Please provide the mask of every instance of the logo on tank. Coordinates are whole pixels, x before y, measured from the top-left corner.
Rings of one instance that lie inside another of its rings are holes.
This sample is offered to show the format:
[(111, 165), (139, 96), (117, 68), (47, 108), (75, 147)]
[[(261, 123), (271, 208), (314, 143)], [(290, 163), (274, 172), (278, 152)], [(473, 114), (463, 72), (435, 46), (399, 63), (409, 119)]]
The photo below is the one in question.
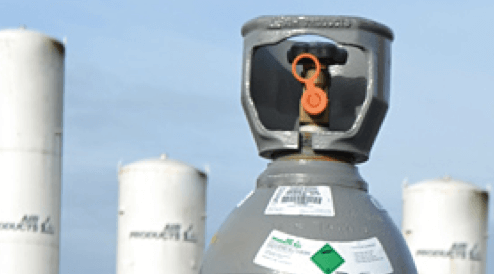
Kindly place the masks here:
[(29, 232), (47, 234), (55, 234), (55, 228), (51, 221), (50, 215), (43, 219), (38, 216), (40, 215), (29, 215), (27, 214), (22, 216), (18, 222), (0, 222), (0, 232), (5, 231), (10, 231)]
[(462, 242), (454, 242), (449, 250), (433, 249), (421, 249), (417, 250), (416, 254), (417, 256), (438, 257), (444, 257), (453, 259), (457, 258), (464, 259), (468, 259), (474, 261), (481, 261), (482, 255), (480, 250), (478, 244), (475, 244), (469, 247), (468, 243)]
[(162, 231), (131, 231), (129, 235), (130, 238), (145, 239), (152, 239), (173, 240), (177, 241), (181, 240), (189, 242), (197, 242), (197, 236), (194, 230), (194, 226), (191, 224), (187, 226), (177, 223), (166, 223)]

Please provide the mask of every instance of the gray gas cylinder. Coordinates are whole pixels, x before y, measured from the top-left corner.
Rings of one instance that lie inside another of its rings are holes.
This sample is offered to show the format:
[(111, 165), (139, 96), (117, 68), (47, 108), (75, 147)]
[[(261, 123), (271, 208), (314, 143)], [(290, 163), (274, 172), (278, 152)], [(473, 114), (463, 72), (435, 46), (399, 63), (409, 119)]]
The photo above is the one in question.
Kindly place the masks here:
[[(368, 194), (368, 185), (361, 177), (355, 164), (366, 161), (388, 107), (390, 74), (390, 46), (393, 36), (391, 30), (383, 25), (363, 18), (324, 16), (283, 16), (279, 17), (260, 17), (246, 23), (241, 31), (245, 39), (243, 70), (242, 103), (261, 156), (273, 160), (259, 177), (255, 191), (233, 211), (212, 239), (202, 264), (201, 274), (226, 273), (362, 274), (417, 273), (412, 257), (400, 232), (382, 206)], [(329, 99), (323, 112), (311, 114), (303, 103), (304, 93), (313, 91), (313, 87), (303, 86), (294, 77), (291, 67), (307, 79), (319, 66), (313, 65), (296, 66), (294, 56), (309, 53), (321, 63), (322, 71), (314, 82)], [(286, 38), (304, 34), (318, 35), (330, 39), (333, 43), (301, 43)]]

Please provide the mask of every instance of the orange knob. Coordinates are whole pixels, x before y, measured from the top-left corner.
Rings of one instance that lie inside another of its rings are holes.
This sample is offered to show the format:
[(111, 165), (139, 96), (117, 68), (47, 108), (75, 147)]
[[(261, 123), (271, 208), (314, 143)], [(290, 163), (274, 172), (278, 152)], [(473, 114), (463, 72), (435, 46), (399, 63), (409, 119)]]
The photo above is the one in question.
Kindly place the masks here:
[(306, 90), (303, 94), (301, 100), (302, 105), (305, 111), (311, 115), (317, 115), (323, 112), (326, 108), (328, 104), (328, 99), (326, 93), (321, 89), (316, 87), (313, 89), (306, 89)]
[[(321, 70), (321, 66), (318, 60), (314, 55), (307, 53), (303, 53), (296, 57), (292, 64), (292, 72), (295, 78), (300, 82), (304, 84), (306, 89), (302, 96), (301, 101), (302, 107), (308, 114), (313, 115), (317, 115), (323, 112), (326, 108), (328, 104), (328, 100), (327, 95), (323, 90), (315, 86), (315, 82)], [(307, 79), (302, 77), (297, 74), (296, 70), (296, 66), (299, 61), (304, 58), (310, 58), (314, 63), (316, 68), (316, 72), (311, 77)]]

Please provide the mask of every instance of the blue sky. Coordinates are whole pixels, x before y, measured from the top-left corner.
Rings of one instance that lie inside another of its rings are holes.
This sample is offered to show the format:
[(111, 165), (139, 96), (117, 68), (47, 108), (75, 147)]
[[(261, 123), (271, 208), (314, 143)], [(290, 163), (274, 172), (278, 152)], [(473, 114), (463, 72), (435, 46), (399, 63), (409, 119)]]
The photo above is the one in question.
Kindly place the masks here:
[[(115, 273), (117, 193), (117, 162), (126, 164), (140, 159), (157, 157), (165, 151), (171, 158), (184, 161), (202, 169), (208, 163), (211, 169), (208, 190), (208, 204), (207, 239), (211, 237), (230, 211), (254, 186), (256, 178), (265, 168), (267, 161), (259, 157), (240, 104), (240, 85), (242, 49), (241, 25), (256, 16), (288, 14), (355, 15), (375, 20), (391, 27), (395, 34), (392, 50), (392, 76), (390, 109), (367, 163), (360, 165), (360, 171), (370, 186), (370, 192), (384, 205), (399, 227), (401, 222), (401, 185), (405, 177), (410, 183), (446, 175), (484, 187), (494, 181), (492, 163), (494, 127), (494, 94), (491, 81), (494, 76), (493, 25), (494, 2), (489, 1), (334, 1), (147, 1), (4, 1), (0, 2), (0, 29), (15, 28), (23, 25), (61, 39), (67, 37), (66, 58), (61, 252), (61, 274)], [(489, 257), (494, 259), (494, 205), (491, 196)], [(488, 265), (488, 273), (494, 273), (494, 261)]]

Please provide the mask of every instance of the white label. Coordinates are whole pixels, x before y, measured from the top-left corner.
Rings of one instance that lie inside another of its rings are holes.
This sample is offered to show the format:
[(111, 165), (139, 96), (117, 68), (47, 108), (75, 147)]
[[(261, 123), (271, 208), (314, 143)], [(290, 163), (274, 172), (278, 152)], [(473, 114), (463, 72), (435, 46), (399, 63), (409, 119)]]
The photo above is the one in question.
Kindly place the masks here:
[(273, 230), (263, 244), (253, 260), (255, 264), (274, 270), (279, 271), (296, 274), (305, 274), (309, 273), (326, 274), (359, 274), (363, 273), (370, 274), (385, 274), (392, 273), (393, 269), (385, 252), (377, 237), (359, 241), (343, 242), (331, 242), (302, 238), (291, 235), (275, 230)]
[(274, 193), (265, 210), (265, 215), (297, 215), (320, 216), (325, 216), (329, 217), (335, 215), (330, 186), (279, 186)]

